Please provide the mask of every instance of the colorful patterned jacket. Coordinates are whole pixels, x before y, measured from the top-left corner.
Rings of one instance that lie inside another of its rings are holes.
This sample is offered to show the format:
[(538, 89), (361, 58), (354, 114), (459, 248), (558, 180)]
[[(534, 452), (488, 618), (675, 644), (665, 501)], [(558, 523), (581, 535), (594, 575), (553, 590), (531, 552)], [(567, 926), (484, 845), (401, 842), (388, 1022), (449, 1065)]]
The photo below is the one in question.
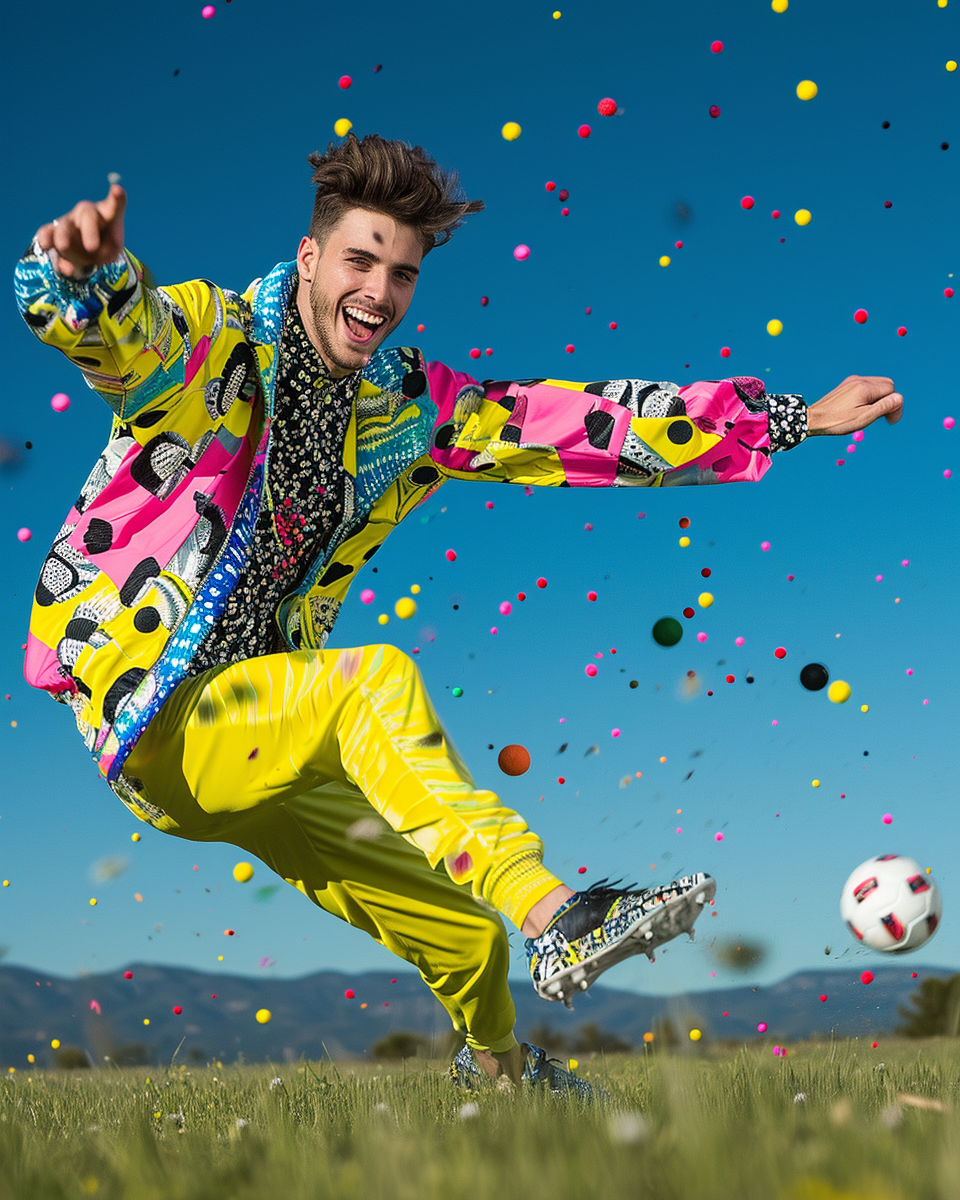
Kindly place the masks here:
[[(79, 728), (103, 775), (128, 804), (121, 768), (133, 745), (177, 684), (238, 578), (261, 507), (278, 508), (284, 500), (263, 487), (269, 458), (276, 361), (282, 318), (297, 277), (296, 263), (281, 264), (241, 296), (203, 280), (158, 289), (129, 252), (81, 282), (59, 276), (48, 256), (34, 246), (17, 265), (16, 290), (23, 317), (39, 339), (64, 351), (114, 413), (109, 441), (71, 508), (44, 563), (33, 603), (25, 661), (26, 680), (73, 708)], [(682, 386), (639, 379), (584, 384), (545, 379), (481, 383), (440, 363), (427, 363), (416, 348), (378, 351), (363, 373), (344, 446), (344, 466), (352, 482), (344, 519), (297, 589), (272, 614), (289, 649), (323, 647), (352, 582), (392, 529), (449, 478), (554, 486), (649, 486), (758, 480), (770, 466), (770, 452), (797, 441), (798, 397), (778, 397), (778, 405), (792, 405), (793, 434), (773, 427), (762, 382), (746, 378)]]

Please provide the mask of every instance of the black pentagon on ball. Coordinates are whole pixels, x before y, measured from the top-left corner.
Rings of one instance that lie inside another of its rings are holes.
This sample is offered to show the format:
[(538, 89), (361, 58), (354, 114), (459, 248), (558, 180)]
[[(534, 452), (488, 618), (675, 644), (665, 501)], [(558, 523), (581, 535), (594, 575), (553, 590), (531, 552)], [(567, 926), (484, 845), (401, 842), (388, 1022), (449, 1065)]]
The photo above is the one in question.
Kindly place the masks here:
[(693, 433), (692, 428), (689, 422), (681, 420), (676, 420), (671, 422), (667, 429), (667, 435), (670, 442), (677, 445), (682, 445), (691, 440)]
[(805, 689), (812, 691), (822, 690), (827, 684), (829, 680), (829, 673), (826, 667), (819, 663), (809, 663), (803, 667), (800, 673), (800, 682)]
[(404, 397), (411, 399), (419, 397), (425, 390), (427, 381), (425, 373), (420, 369), (409, 372), (403, 379), (401, 387)]

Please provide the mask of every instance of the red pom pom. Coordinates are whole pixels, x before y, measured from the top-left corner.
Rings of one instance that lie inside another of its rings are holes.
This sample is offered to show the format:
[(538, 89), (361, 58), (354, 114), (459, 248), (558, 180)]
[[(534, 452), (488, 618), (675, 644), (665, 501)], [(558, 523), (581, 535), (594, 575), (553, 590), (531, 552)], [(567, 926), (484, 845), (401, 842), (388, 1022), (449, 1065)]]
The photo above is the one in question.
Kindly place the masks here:
[(617, 110), (617, 102), (611, 98), (603, 98), (598, 105), (598, 111), (600, 115), (609, 117), (615, 114)]

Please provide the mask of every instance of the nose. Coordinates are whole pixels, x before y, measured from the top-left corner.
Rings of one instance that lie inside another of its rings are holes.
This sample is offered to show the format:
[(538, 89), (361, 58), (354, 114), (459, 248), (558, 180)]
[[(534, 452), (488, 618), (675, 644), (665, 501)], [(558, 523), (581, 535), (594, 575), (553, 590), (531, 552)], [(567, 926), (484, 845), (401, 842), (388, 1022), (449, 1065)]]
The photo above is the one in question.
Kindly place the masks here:
[(385, 270), (377, 269), (369, 272), (364, 282), (363, 296), (368, 302), (380, 308), (386, 308), (389, 291), (389, 280)]

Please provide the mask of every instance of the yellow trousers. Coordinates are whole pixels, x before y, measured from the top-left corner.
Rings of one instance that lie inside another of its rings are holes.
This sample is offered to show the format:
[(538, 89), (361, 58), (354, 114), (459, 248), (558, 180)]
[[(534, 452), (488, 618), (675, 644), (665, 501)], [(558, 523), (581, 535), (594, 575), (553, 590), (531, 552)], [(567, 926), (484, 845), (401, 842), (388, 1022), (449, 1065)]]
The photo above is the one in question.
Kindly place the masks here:
[(542, 867), (543, 843), (493, 792), (479, 789), (440, 724), (414, 661), (391, 645), (312, 650), (266, 656), (210, 670), (179, 685), (137, 743), (124, 768), (159, 814), (153, 823), (162, 830), (190, 840), (228, 842), (249, 851), (321, 907), (365, 932), (416, 967), (473, 1048), (501, 1052), (515, 1046), (515, 1010), (507, 983), (509, 948), (500, 912), (520, 926), (531, 907), (561, 882)]

